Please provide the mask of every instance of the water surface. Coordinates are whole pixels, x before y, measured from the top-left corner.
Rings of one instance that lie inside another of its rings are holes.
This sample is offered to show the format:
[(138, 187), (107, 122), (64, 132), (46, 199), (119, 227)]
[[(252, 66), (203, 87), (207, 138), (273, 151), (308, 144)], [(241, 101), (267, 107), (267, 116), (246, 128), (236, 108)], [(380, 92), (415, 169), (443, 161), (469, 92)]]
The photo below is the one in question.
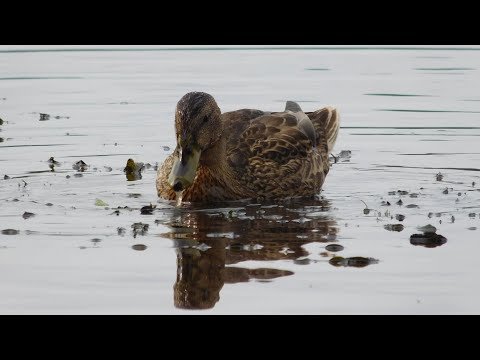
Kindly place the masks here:
[[(480, 48), (430, 47), (305, 47), (301, 48), (215, 47), (197, 49), (193, 47), (82, 47), (0, 47), (0, 186), (0, 313), (102, 313), (221, 314), (228, 313), (331, 314), (480, 313), (480, 267), (478, 263), (480, 218), (479, 79)], [(295, 100), (308, 112), (327, 105), (338, 107), (343, 124), (334, 154), (349, 150), (352, 156), (343, 156), (333, 165), (322, 191), (316, 199), (269, 203), (235, 202), (201, 207), (186, 204), (179, 209), (155, 196), (155, 169), (174, 148), (173, 117), (176, 101), (187, 92), (197, 90), (212, 93), (223, 112), (247, 107), (275, 111), (282, 110), (286, 100)], [(129, 181), (122, 171), (129, 157), (150, 165), (136, 181)], [(446, 241), (413, 236), (430, 223)], [(150, 204), (157, 206), (150, 214), (142, 214), (140, 209)], [(88, 167), (73, 167), (81, 159)]]

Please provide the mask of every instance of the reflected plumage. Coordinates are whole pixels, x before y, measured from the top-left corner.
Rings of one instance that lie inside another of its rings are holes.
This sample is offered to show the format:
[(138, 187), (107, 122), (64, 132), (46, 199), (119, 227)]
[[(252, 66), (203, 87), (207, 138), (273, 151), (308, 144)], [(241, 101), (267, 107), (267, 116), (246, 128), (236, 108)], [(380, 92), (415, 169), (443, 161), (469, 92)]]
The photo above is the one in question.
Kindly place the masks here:
[(284, 112), (268, 112), (250, 109), (243, 109), (222, 114), (212, 95), (200, 92), (187, 93), (178, 103), (175, 115), (175, 124), (177, 147), (158, 170), (157, 179), (157, 189), (159, 197), (172, 200), (176, 198), (176, 193), (181, 193), (184, 201), (205, 202), (246, 199), (277, 199), (318, 195), (330, 168), (328, 157), (336, 141), (339, 129), (339, 117), (335, 108), (328, 107), (312, 112), (304, 113), (297, 103), (288, 101)]

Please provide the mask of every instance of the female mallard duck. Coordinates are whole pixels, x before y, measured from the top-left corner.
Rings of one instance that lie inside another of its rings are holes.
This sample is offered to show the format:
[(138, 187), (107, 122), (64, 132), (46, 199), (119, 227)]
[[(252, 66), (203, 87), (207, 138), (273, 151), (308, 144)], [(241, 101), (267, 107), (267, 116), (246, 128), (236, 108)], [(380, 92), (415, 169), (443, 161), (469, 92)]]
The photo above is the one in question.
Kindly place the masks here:
[(186, 201), (201, 202), (248, 199), (276, 199), (294, 197), (312, 196), (319, 193), (330, 167), (328, 156), (334, 146), (339, 130), (339, 116), (334, 108), (328, 107), (312, 112), (304, 113), (296, 102), (288, 101), (284, 112), (267, 112), (250, 109), (243, 109), (222, 114), (215, 100), (211, 95), (201, 92), (192, 92), (183, 96), (177, 104), (175, 116), (175, 125), (177, 144), (175, 151), (168, 157), (158, 171), (156, 184), (159, 197), (172, 200), (179, 197)]

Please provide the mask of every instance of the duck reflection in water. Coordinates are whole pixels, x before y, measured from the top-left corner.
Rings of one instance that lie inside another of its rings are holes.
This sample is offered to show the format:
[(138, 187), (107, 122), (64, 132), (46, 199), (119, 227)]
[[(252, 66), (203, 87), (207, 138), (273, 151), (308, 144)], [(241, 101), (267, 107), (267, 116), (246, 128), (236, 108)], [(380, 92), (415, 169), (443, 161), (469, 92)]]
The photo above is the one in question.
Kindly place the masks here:
[(165, 218), (156, 220), (170, 228), (170, 232), (161, 236), (173, 239), (177, 253), (177, 277), (174, 287), (174, 304), (177, 308), (190, 309), (206, 309), (213, 308), (220, 298), (220, 291), (224, 285), (250, 281), (269, 282), (276, 278), (293, 275), (292, 271), (263, 267), (253, 269), (240, 267), (233, 265), (246, 261), (256, 261), (295, 260), (310, 255), (302, 245), (313, 242), (334, 242), (338, 230), (335, 221), (328, 215), (329, 201), (314, 199), (267, 205), (253, 204), (234, 208), (198, 209), (192, 208), (176, 210), (174, 214), (165, 214)]

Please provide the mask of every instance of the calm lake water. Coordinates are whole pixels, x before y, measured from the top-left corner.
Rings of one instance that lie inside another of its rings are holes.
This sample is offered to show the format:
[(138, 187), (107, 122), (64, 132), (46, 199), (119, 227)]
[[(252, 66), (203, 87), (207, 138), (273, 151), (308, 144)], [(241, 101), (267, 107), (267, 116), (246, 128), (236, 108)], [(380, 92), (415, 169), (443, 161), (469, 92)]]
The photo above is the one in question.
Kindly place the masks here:
[[(157, 314), (437, 314), (480, 313), (480, 230), (480, 48), (284, 48), (276, 49), (248, 48), (116, 47), (76, 47), (0, 46), (0, 198), (0, 313), (5, 314)], [(329, 105), (338, 107), (343, 125), (333, 154), (344, 151), (333, 166), (318, 200), (258, 204), (241, 202), (200, 207), (186, 204), (180, 209), (156, 197), (155, 164), (161, 164), (174, 147), (173, 116), (176, 103), (184, 93), (196, 90), (212, 93), (223, 112), (247, 107), (280, 112), (286, 100), (296, 100), (307, 112)], [(128, 158), (150, 164), (139, 180), (129, 182), (123, 171)], [(430, 224), (436, 228), (435, 236), (424, 236), (419, 228)], [(141, 207), (151, 204), (157, 205), (152, 214), (141, 214)], [(72, 168), (80, 159), (89, 166), (83, 171)], [(59, 164), (48, 163), (52, 156)]]

